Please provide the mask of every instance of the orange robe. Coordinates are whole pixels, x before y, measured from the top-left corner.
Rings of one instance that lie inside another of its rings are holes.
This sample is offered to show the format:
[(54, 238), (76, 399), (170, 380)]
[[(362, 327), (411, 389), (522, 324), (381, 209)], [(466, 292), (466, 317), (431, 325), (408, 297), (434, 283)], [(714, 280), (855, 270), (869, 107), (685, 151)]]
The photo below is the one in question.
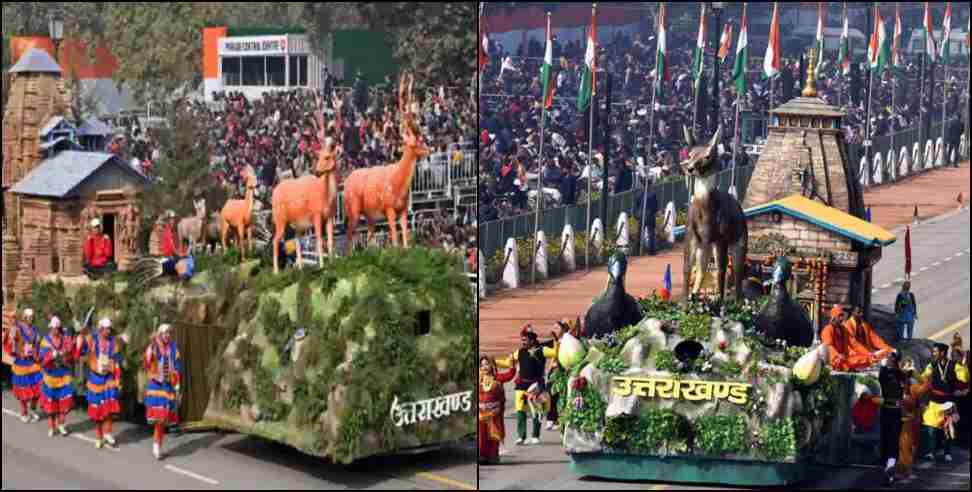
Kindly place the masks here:
[(931, 385), (930, 380), (923, 383), (909, 385), (906, 389), (905, 396), (902, 402), (902, 428), (899, 440), (899, 457), (897, 465), (899, 472), (904, 475), (911, 474), (914, 458), (918, 451), (921, 421), (920, 401), (923, 396), (929, 392)]
[(865, 369), (873, 364), (870, 352), (854, 338), (844, 326), (836, 327), (832, 324), (828, 324), (821, 332), (821, 342), (828, 347), (829, 365), (833, 370), (843, 372)]
[(845, 327), (854, 338), (871, 353), (880, 351), (884, 351), (889, 354), (894, 349), (885, 342), (877, 333), (870, 324), (863, 320), (859, 328), (857, 322), (852, 318), (845, 323)]

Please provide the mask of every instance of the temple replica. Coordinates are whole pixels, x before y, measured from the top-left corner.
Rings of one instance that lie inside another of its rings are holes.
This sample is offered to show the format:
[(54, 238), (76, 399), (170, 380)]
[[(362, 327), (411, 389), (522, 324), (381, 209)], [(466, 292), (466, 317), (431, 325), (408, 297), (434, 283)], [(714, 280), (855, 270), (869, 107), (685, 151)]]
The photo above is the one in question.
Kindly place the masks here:
[(10, 100), (3, 118), (3, 257), (4, 327), (6, 327), (18, 299), (29, 292), (33, 282), (53, 275), (59, 278), (81, 278), (83, 262), (82, 247), (91, 219), (101, 219), (105, 232), (113, 241), (114, 261), (122, 271), (127, 270), (137, 253), (135, 237), (137, 233), (139, 215), (137, 209), (138, 196), (148, 180), (114, 155), (100, 152), (80, 152), (76, 143), (77, 131), (66, 119), (70, 98), (61, 79), (61, 69), (45, 50), (32, 49), (27, 51), (10, 71), (12, 80)]
[[(892, 234), (864, 220), (863, 198), (840, 131), (843, 113), (818, 99), (811, 78), (802, 96), (774, 110), (767, 146), (759, 161), (743, 203), (749, 234), (748, 270), (773, 286), (773, 295), (720, 305), (701, 298), (676, 305), (655, 296), (639, 300), (643, 319), (637, 324), (596, 339), (579, 339), (565, 335), (558, 358), (567, 371), (549, 381), (553, 392), (562, 387), (561, 405), (563, 444), (576, 474), (610, 479), (768, 486), (793, 484), (809, 477), (812, 464), (873, 463), (877, 443), (851, 432), (851, 410), (863, 393), (880, 394), (875, 371), (836, 373), (827, 366), (826, 347), (819, 344), (819, 328), (828, 322), (829, 310), (836, 303), (869, 304), (871, 270), (881, 257), (881, 249), (897, 240)], [(778, 300), (789, 309), (788, 316), (767, 317), (766, 308)]]

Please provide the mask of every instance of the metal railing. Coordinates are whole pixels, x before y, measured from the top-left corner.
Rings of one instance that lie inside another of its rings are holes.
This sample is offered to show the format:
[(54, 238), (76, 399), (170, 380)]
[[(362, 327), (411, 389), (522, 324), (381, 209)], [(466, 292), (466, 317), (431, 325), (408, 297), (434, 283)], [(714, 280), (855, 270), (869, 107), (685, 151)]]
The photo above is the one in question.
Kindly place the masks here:
[(437, 153), (417, 164), (412, 185), (412, 202), (419, 203), (440, 200), (453, 197), (456, 188), (476, 188), (478, 180), (478, 170), (475, 150), (463, 150), (457, 146), (449, 151)]
[[(486, 258), (490, 258), (503, 248), (508, 238), (527, 238), (533, 235), (536, 213), (531, 212), (499, 220), (480, 224), (479, 229), (480, 248)], [(575, 205), (544, 209), (540, 211), (540, 228), (551, 241), (555, 238), (559, 238), (566, 225), (570, 224), (576, 233), (587, 231), (587, 202)], [(604, 231), (614, 231), (620, 212), (626, 212), (629, 217), (640, 218), (643, 205), (641, 200), (644, 180), (639, 180), (639, 187), (629, 191), (608, 196), (607, 201), (607, 214), (604, 226)], [(651, 191), (655, 193), (660, 211), (670, 202), (674, 203), (677, 210), (685, 211), (688, 207), (690, 196), (687, 179), (683, 178), (671, 178), (654, 184)], [(738, 168), (736, 174), (738, 196), (743, 197), (755, 167), (751, 165)], [(719, 190), (729, 191), (732, 179), (732, 169), (720, 171), (717, 178)], [(603, 205), (602, 197), (592, 201), (592, 219), (600, 216)]]

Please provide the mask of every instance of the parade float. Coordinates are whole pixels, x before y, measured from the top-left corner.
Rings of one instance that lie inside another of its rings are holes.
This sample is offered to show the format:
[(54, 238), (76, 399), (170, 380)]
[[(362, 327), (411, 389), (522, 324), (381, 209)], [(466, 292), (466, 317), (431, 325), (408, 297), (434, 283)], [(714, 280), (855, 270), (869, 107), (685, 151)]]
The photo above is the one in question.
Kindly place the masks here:
[[(563, 446), (577, 475), (610, 479), (765, 486), (786, 486), (809, 478), (813, 465), (873, 464), (879, 449), (876, 428), (853, 428), (851, 411), (860, 400), (880, 394), (877, 364), (852, 373), (832, 372), (828, 366), (828, 347), (820, 343), (820, 329), (829, 322), (829, 308), (836, 304), (861, 306), (871, 314), (870, 278), (884, 248), (897, 240), (892, 234), (864, 220), (863, 195), (850, 167), (840, 127), (843, 113), (817, 98), (811, 80), (802, 96), (773, 110), (769, 139), (742, 205), (732, 196), (715, 188), (712, 178), (719, 135), (708, 144), (692, 148), (683, 168), (696, 180), (685, 232), (685, 295), (680, 305), (667, 301), (667, 294), (638, 299), (640, 314), (635, 322), (621, 320), (624, 274), (623, 253), (610, 261), (608, 288), (586, 315), (586, 340), (567, 335), (560, 345), (559, 361), (565, 369), (550, 382), (552, 391), (566, 396), (560, 402)], [(894, 337), (887, 340), (918, 368), (929, 362), (930, 344), (926, 341), (898, 341)], [(600, 316), (605, 299), (616, 304), (615, 316)], [(723, 300), (729, 282), (738, 300)], [(686, 131), (687, 142), (694, 143), (694, 135)], [(708, 272), (719, 272), (711, 282)]]
[[(249, 251), (245, 259), (239, 249), (226, 249), (221, 255), (190, 255), (174, 262), (161, 256), (147, 256), (131, 223), (147, 180), (110, 154), (72, 151), (44, 153), (37, 128), (60, 124), (67, 106), (61, 103), (60, 67), (43, 51), (31, 50), (15, 68), (14, 95), (4, 119), (3, 327), (9, 331), (17, 313), (32, 307), (42, 336), (52, 315), (60, 317), (71, 337), (90, 327), (90, 321), (108, 317), (124, 343), (122, 409), (126, 419), (143, 422), (146, 376), (141, 366), (143, 352), (161, 323), (170, 324), (183, 361), (180, 416), (185, 431), (219, 429), (253, 435), (291, 446), (307, 454), (347, 464), (371, 456), (418, 451), (457, 442), (475, 433), (473, 402), (475, 383), (475, 304), (459, 257), (421, 247), (356, 250), (343, 257), (321, 255), (321, 227), (317, 227), (317, 248), (311, 263), (279, 272), (270, 246)], [(98, 218), (113, 246), (117, 271), (93, 280), (82, 274), (81, 245), (89, 219)], [(225, 226), (247, 227), (246, 216), (254, 213), (251, 194), (224, 207)], [(303, 229), (324, 211), (298, 203), (284, 219)], [(396, 203), (408, 193), (414, 157), (393, 166), (408, 178), (388, 189)], [(76, 371), (76, 401), (83, 402), (85, 384), (83, 371)], [(407, 145), (424, 148), (411, 122)], [(159, 238), (154, 233), (148, 251), (159, 255)], [(10, 140), (7, 133), (35, 138)], [(238, 246), (249, 246), (238, 233)]]

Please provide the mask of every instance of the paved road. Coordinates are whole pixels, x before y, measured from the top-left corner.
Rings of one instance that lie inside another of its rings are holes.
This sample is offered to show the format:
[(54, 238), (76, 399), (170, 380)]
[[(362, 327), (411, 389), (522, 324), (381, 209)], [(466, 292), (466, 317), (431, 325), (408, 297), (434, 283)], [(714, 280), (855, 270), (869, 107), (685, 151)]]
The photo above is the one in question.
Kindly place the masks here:
[[(916, 327), (916, 337), (950, 341), (953, 333), (957, 331), (962, 334), (967, 348), (970, 340), (969, 318), (970, 308), (970, 211), (966, 208), (920, 224), (912, 230), (913, 262), (913, 289), (919, 301), (921, 318)], [(506, 422), (508, 436), (499, 466), (480, 467), (480, 482), (482, 490), (555, 490), (682, 490), (702, 488), (719, 489), (719, 486), (705, 487), (643, 482), (623, 483), (576, 477), (568, 468), (569, 460), (562, 450), (559, 433), (544, 430), (541, 435), (542, 445), (523, 447), (514, 446), (516, 423), (512, 408), (508, 408)], [(920, 464), (915, 481), (899, 482), (898, 488), (969, 490), (969, 453), (967, 442), (965, 448), (955, 453), (956, 463), (949, 467), (929, 464)], [(885, 250), (874, 276), (874, 303), (892, 305), (904, 276), (904, 228), (894, 230), (900, 241)], [(838, 489), (849, 490), (873, 487), (882, 480), (880, 467), (850, 467), (839, 469), (821, 469), (817, 476), (822, 478), (802, 485), (805, 489)], [(513, 402), (512, 385), (507, 385), (507, 402)]]
[(179, 436), (166, 440), (170, 457), (158, 463), (151, 455), (152, 440), (150, 429), (125, 423), (115, 424), (115, 435), (119, 442), (119, 451), (96, 450), (93, 445), (93, 430), (81, 412), (74, 412), (69, 418), (68, 429), (74, 433), (66, 438), (48, 438), (45, 422), (25, 425), (12, 413), (20, 407), (8, 392), (2, 398), (2, 489), (76, 489), (99, 490), (132, 489), (199, 490), (337, 490), (342, 489), (475, 490), (477, 473), (475, 444), (467, 442), (424, 455), (369, 459), (351, 469), (301, 454), (285, 446), (246, 436), (208, 433)]

